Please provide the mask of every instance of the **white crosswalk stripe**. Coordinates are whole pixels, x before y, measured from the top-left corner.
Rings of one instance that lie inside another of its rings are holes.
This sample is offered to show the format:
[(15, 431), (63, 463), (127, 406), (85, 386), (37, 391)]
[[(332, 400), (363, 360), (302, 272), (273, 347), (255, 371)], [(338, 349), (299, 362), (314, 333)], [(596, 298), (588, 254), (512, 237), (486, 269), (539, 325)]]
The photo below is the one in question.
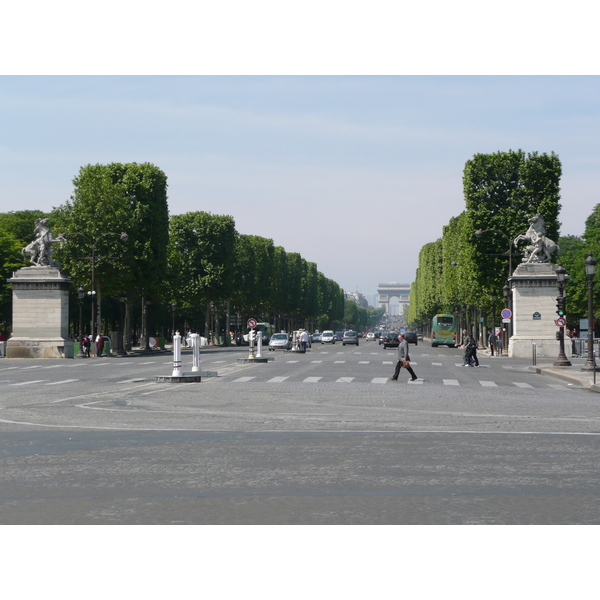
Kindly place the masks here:
[(358, 364), (370, 364), (370, 361), (359, 361)]
[(373, 378), (371, 381), (371, 383), (378, 384), (384, 384), (387, 382), (388, 378), (376, 377), (378, 378)]
[(495, 382), (489, 381), (480, 381), (481, 386), (486, 387), (497, 387), (497, 385)]
[(514, 385), (521, 388), (534, 388), (530, 384), (522, 382), (513, 382)]
[(268, 380), (269, 383), (280, 383), (284, 381), (290, 377), (287, 376), (277, 376), (279, 377), (274, 377)]
[(337, 383), (350, 383), (356, 378), (352, 377), (341, 377), (336, 380)]
[(442, 366), (442, 363), (432, 362), (432, 364), (431, 362), (432, 366)]
[(445, 385), (454, 386), (458, 386), (460, 385), (458, 381), (459, 380), (449, 379), (443, 379), (444, 386)]
[(321, 380), (323, 378), (321, 377), (308, 377), (303, 380), (304, 383), (315, 383)]
[(243, 383), (248, 382), (256, 378), (252, 376), (248, 377), (241, 377), (234, 380), (232, 381), (238, 383)]

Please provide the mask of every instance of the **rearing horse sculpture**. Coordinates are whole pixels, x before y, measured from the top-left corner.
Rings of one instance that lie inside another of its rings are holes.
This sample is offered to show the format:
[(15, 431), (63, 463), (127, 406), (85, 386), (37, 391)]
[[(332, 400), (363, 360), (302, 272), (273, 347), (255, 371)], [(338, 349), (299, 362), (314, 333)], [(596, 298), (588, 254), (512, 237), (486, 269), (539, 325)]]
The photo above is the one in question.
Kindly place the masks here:
[(24, 258), (29, 254), (30, 262), (35, 266), (43, 266), (60, 267), (59, 263), (53, 260), (51, 256), (53, 252), (52, 244), (58, 243), (62, 244), (66, 243), (66, 239), (62, 234), (55, 238), (51, 232), (48, 225), (48, 218), (36, 219), (34, 232), (37, 238), (21, 250)]
[(549, 262), (551, 258), (552, 253), (556, 251), (560, 252), (559, 246), (553, 241), (546, 237), (546, 233), (544, 217), (540, 214), (538, 214), (528, 220), (530, 225), (526, 233), (515, 238), (513, 243), (516, 247), (520, 241), (527, 241), (531, 244), (526, 247), (523, 253), (523, 262), (530, 263)]

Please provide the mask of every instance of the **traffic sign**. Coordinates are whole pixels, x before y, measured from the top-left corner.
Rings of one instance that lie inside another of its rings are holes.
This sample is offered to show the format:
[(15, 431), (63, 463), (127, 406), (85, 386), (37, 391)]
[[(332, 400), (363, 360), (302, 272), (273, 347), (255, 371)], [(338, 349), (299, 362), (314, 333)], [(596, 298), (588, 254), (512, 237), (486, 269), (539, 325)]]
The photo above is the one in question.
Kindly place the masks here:
[(564, 327), (566, 324), (566, 320), (563, 318), (561, 317), (555, 320), (556, 324), (559, 327)]
[(506, 308), (501, 311), (501, 317), (504, 319), (510, 319), (512, 316), (512, 312), (510, 309)]
[(250, 328), (255, 328), (257, 324), (257, 323), (256, 319), (252, 318), (250, 318), (247, 323), (247, 326)]

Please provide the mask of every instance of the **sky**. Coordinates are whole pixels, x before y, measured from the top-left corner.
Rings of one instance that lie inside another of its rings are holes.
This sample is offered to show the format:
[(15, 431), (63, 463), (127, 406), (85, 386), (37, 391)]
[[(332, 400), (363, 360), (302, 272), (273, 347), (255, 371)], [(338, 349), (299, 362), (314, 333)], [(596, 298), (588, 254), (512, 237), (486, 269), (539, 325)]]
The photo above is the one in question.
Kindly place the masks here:
[(104, 76), (4, 76), (0, 77), (0, 212), (21, 209), (50, 210), (68, 200), (73, 190), (72, 180), (83, 165), (119, 162), (151, 162), (167, 173), (170, 215), (199, 210), (233, 216), (238, 232), (270, 238), (289, 252), (297, 252), (348, 291), (374, 294), (381, 282), (413, 282), (421, 247), (441, 236), (443, 226), (464, 210), (462, 179), (464, 165), (474, 154), (513, 150), (556, 152), (562, 162), (560, 234), (583, 234), (585, 219), (600, 200), (600, 78), (596, 76), (212, 76)]

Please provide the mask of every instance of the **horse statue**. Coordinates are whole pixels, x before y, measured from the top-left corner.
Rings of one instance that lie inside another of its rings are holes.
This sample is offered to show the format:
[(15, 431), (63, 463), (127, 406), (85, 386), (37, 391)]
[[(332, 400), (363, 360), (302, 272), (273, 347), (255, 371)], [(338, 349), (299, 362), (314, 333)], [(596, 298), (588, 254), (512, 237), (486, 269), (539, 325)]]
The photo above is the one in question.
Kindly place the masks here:
[(549, 262), (551, 258), (552, 253), (556, 251), (560, 252), (559, 246), (553, 241), (546, 237), (545, 220), (541, 214), (538, 214), (528, 220), (529, 228), (525, 234), (517, 236), (512, 243), (516, 246), (520, 241), (526, 241), (530, 242), (523, 252), (523, 263), (532, 263)]
[(51, 244), (60, 243), (61, 247), (67, 241), (62, 233), (58, 237), (54, 237), (50, 230), (48, 225), (49, 219), (45, 218), (42, 219), (36, 219), (34, 231), (36, 239), (22, 249), (23, 258), (26, 259), (28, 254), (31, 265), (42, 267), (48, 266), (53, 267), (60, 267), (59, 263), (53, 260), (51, 256), (54, 251)]

